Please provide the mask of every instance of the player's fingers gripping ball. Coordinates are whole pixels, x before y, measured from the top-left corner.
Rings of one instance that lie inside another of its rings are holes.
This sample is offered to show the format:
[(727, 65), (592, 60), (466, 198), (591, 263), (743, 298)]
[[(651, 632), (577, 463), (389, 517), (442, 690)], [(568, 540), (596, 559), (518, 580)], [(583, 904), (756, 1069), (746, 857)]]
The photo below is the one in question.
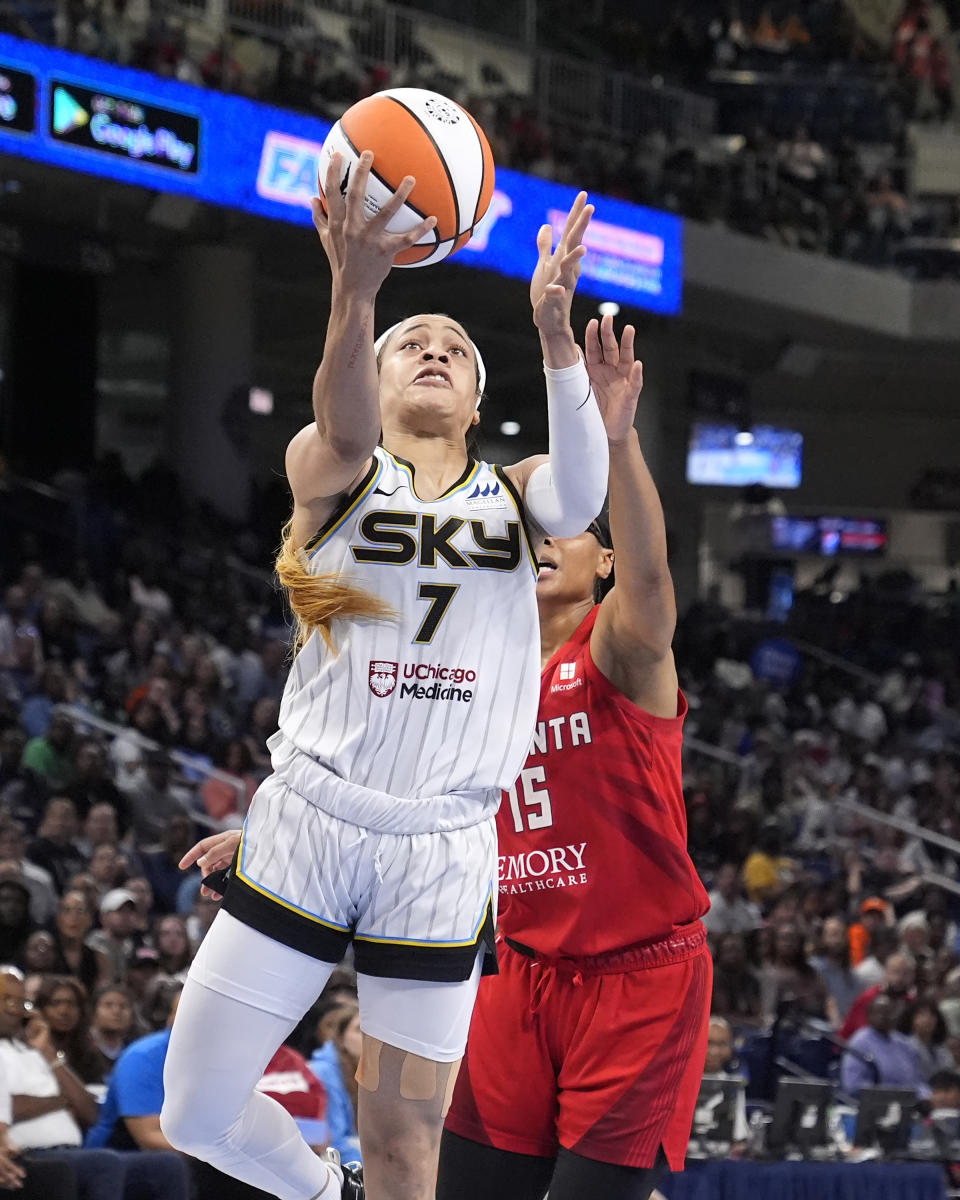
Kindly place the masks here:
[(483, 130), (467, 111), (453, 101), (434, 92), (416, 88), (398, 88), (377, 93), (352, 105), (334, 125), (322, 146), (319, 171), (320, 201), (325, 204), (323, 188), (332, 153), (341, 153), (341, 191), (345, 189), (363, 151), (370, 150), (375, 154), (364, 201), (367, 216), (373, 216), (385, 206), (405, 176), (412, 175), (417, 182), (409, 197), (387, 226), (388, 233), (408, 233), (426, 217), (435, 216), (438, 224), (413, 246), (400, 252), (395, 261), (398, 266), (422, 266), (441, 261), (464, 246), (488, 208), (494, 189), (494, 161)]

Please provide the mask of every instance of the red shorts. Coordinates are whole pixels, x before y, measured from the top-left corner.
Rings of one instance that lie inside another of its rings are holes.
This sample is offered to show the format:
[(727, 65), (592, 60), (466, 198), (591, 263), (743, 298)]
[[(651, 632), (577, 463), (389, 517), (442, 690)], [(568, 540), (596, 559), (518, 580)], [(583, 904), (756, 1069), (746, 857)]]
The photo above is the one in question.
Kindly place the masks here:
[(672, 1170), (682, 1170), (705, 1059), (713, 966), (703, 927), (698, 921), (663, 941), (588, 960), (529, 958), (500, 942), (500, 975), (482, 979), (465, 1056), (445, 1126), (457, 1135), (507, 1151), (554, 1158), (560, 1145), (587, 1158), (625, 1166), (652, 1167), (662, 1145)]

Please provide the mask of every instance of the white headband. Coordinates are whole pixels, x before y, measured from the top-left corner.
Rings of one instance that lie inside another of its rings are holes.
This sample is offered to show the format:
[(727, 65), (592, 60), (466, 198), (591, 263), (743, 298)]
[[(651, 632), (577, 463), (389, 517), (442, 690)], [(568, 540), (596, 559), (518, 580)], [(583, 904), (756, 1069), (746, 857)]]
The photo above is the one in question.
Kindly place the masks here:
[[(476, 407), (479, 409), (486, 382), (486, 370), (480, 353), (476, 345), (471, 339), (468, 339), (475, 353), (478, 382), (478, 395)], [(378, 358), (382, 348), (388, 339), (404, 322), (400, 321), (389, 328), (374, 341), (374, 348)]]

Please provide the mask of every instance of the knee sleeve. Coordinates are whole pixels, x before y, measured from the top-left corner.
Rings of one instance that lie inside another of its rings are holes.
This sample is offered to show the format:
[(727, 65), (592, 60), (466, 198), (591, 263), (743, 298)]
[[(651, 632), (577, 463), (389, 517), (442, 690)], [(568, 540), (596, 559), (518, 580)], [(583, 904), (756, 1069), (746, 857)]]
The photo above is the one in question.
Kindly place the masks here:
[[(320, 993), (332, 968), (327, 963), (305, 963), (305, 956), (268, 938), (222, 912), (208, 932), (181, 995), (164, 1066), (164, 1100), (160, 1128), (174, 1147), (209, 1162), (211, 1150), (228, 1144), (252, 1099), (268, 1100), (254, 1090), (270, 1060), (313, 998)], [(278, 981), (287, 978), (297, 983), (278, 996)], [(276, 1010), (268, 1011), (272, 995)]]
[(161, 1131), (174, 1148), (193, 1157), (205, 1158), (207, 1149), (219, 1139), (230, 1122), (217, 1110), (220, 1106), (208, 1107), (206, 1101), (206, 1092), (201, 1096), (195, 1079), (181, 1075), (175, 1068), (170, 1079), (165, 1077), (165, 1095), (160, 1117)]
[(165, 1087), (165, 1096), (160, 1118), (161, 1130), (172, 1146), (183, 1153), (206, 1160), (209, 1151), (226, 1135), (231, 1123), (230, 1117), (218, 1110), (220, 1106), (208, 1107), (205, 1099), (189, 1084), (185, 1086)]
[(301, 1200), (305, 1197), (336, 1195), (340, 1187), (329, 1167), (311, 1152), (292, 1117), (273, 1099), (255, 1089), (272, 1055), (296, 1022), (289, 1018), (274, 1015), (223, 995), (188, 977), (174, 1024), (164, 1068), (165, 1099), (161, 1116), (161, 1129), (174, 1147), (282, 1200)]
[(160, 1120), (162, 1130), (175, 1149), (209, 1161), (211, 1152), (227, 1144), (253, 1094), (265, 1067), (293, 1024), (289, 1019), (274, 1016), (222, 995), (189, 978), (182, 994), (164, 1065), (164, 1102)]

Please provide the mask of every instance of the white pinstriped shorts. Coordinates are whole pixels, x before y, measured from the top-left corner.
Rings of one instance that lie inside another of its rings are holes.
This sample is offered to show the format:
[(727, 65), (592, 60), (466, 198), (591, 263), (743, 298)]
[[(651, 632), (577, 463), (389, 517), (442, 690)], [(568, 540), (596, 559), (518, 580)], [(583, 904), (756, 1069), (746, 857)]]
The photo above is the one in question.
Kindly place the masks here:
[(332, 815), (302, 797), (276, 774), (258, 788), (245, 823), (242, 840), (225, 892), (224, 907), (236, 917), (293, 948), (329, 962), (338, 962), (352, 941), (358, 972), (385, 977), (459, 981), (469, 978), (479, 951), (487, 949), (492, 956), (487, 962), (494, 970), (493, 933), (496, 917), (497, 838), (494, 816), (465, 828), (435, 833), (395, 834), (374, 832)]

